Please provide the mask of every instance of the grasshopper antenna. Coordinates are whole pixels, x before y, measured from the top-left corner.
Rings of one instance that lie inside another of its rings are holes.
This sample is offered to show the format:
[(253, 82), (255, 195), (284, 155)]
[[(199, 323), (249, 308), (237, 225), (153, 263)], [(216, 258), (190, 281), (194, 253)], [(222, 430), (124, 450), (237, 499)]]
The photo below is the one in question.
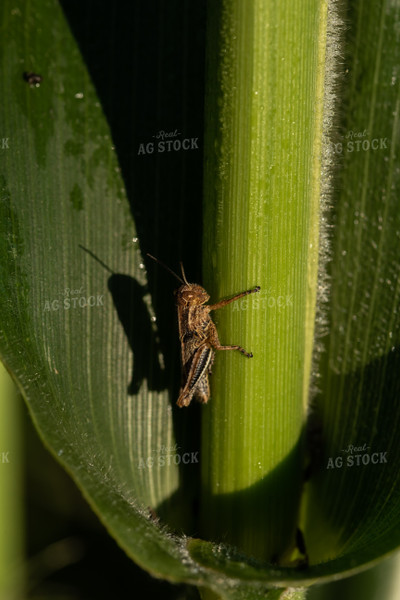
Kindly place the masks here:
[(183, 279), (179, 276), (171, 269), (166, 265), (158, 259), (148, 253), (146, 253), (150, 258), (160, 265), (171, 274), (178, 279), (181, 283), (185, 285), (185, 284), (188, 285), (188, 283), (185, 276), (182, 263), (180, 263), (181, 265), (182, 272), (184, 279)]
[(183, 278), (185, 284), (188, 285), (189, 285), (189, 284), (186, 278), (184, 269), (183, 264), (184, 263), (180, 262), (180, 265)]

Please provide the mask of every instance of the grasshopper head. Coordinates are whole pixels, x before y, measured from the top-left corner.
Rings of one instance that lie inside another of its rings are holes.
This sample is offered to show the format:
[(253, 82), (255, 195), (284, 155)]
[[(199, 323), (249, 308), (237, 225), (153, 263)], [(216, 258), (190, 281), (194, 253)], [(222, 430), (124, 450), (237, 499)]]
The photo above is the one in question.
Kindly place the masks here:
[(187, 281), (182, 263), (180, 263), (182, 274), (182, 278), (178, 275), (167, 266), (152, 255), (148, 254), (147, 255), (162, 266), (181, 282), (183, 285), (174, 292), (176, 299), (176, 305), (184, 307), (191, 306), (199, 306), (208, 301), (210, 297), (204, 288), (197, 284), (190, 283)]
[(197, 284), (186, 283), (179, 288), (175, 292), (176, 301), (177, 305), (185, 307), (186, 306), (198, 306), (203, 304), (208, 301), (210, 297), (204, 288)]

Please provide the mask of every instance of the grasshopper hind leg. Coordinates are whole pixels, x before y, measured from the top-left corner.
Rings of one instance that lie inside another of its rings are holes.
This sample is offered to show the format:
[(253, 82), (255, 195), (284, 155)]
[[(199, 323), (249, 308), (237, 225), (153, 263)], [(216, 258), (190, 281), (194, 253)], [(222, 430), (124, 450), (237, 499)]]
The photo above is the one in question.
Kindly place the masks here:
[(186, 384), (181, 390), (177, 405), (181, 407), (189, 405), (193, 397), (201, 403), (207, 403), (209, 399), (210, 393), (208, 377), (214, 357), (214, 353), (212, 349), (209, 345), (204, 344), (196, 351), (190, 364), (189, 371), (186, 378)]

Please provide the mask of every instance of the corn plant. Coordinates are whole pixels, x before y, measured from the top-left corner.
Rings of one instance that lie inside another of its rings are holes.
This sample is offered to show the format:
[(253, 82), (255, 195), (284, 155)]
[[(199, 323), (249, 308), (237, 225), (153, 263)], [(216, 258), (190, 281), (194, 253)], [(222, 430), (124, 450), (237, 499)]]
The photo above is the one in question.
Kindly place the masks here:
[[(46, 1), (2, 0), (0, 41), (1, 81), (0, 354), (24, 397), (33, 421), (47, 448), (70, 474), (105, 527), (132, 560), (156, 577), (198, 587), (202, 599), (304, 598), (309, 587), (358, 574), (399, 548), (399, 350), (399, 210), (400, 4), (395, 0), (337, 2), (333, 0), (212, 0), (208, 3), (167, 2), (104, 4)], [(215, 320), (222, 344), (239, 344), (254, 354), (250, 360), (239, 353), (216, 353), (209, 404), (176, 408), (180, 380), (173, 277), (146, 257), (148, 251), (177, 272), (181, 260), (188, 280), (204, 285), (213, 302), (259, 284), (261, 291), (217, 312)]]

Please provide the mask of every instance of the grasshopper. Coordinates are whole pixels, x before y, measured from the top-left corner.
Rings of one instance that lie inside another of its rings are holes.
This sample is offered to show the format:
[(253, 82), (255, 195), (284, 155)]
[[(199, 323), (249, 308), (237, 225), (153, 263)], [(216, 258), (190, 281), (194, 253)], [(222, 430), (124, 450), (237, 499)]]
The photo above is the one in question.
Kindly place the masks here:
[(181, 347), (182, 383), (177, 404), (180, 407), (188, 406), (193, 398), (202, 403), (208, 403), (210, 392), (208, 376), (211, 372), (211, 368), (214, 360), (215, 350), (237, 350), (249, 358), (254, 356), (239, 345), (221, 345), (216, 327), (210, 316), (210, 312), (221, 308), (249, 294), (260, 291), (260, 286), (240, 293), (230, 298), (221, 300), (215, 304), (209, 305), (205, 304), (210, 297), (206, 290), (201, 286), (187, 281), (182, 263), (180, 262), (182, 278), (160, 261), (148, 253), (147, 255), (162, 266), (183, 284), (174, 293), (176, 302), (178, 317), (179, 336)]

